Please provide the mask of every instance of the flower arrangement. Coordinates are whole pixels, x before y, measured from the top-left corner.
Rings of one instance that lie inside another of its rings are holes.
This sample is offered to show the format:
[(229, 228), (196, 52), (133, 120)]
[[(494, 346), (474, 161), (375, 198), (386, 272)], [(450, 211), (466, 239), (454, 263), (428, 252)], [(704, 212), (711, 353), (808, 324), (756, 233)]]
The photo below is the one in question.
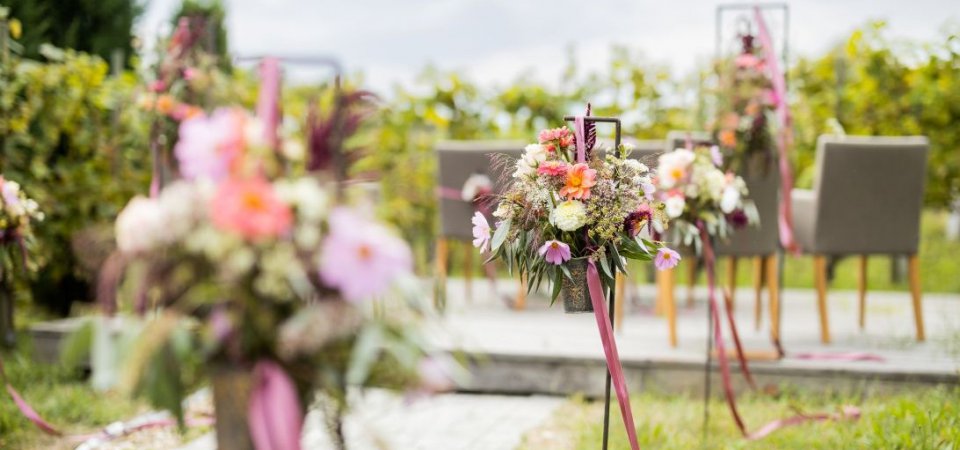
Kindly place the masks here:
[(593, 150), (596, 134), (589, 131), (579, 146), (571, 129), (563, 127), (540, 131), (538, 142), (527, 146), (521, 158), (515, 162), (512, 185), (502, 195), (493, 216), (498, 220), (495, 227), (490, 226), (483, 215), (478, 213), (473, 219), (474, 246), (492, 253), (491, 258), (505, 258), (511, 268), (515, 266), (528, 279), (528, 289), (538, 286), (544, 278), (553, 282), (552, 302), (558, 297), (565, 279), (571, 279), (571, 265), (576, 261), (590, 260), (602, 268), (602, 282), (605, 287), (613, 286), (616, 271), (625, 272), (624, 258), (647, 261), (657, 259), (659, 269), (675, 266), (679, 259), (657, 257), (673, 252), (645, 234), (656, 223), (662, 229), (668, 225), (663, 202), (657, 199), (653, 173), (642, 163), (629, 157), (631, 147), (624, 145), (603, 156)]
[(727, 167), (737, 173), (744, 174), (750, 171), (767, 170), (772, 161), (775, 145), (771, 125), (775, 123), (774, 113), (778, 100), (767, 72), (766, 56), (760, 47), (754, 46), (754, 36), (747, 34), (741, 36), (742, 50), (721, 75), (721, 91), (718, 118), (714, 125), (714, 139), (727, 157)]
[[(440, 384), (437, 367), (448, 365), (443, 357), (428, 353), (406, 319), (418, 316), (416, 308), (398, 308), (387, 317), (374, 313), (368, 303), (412, 287), (412, 254), (406, 243), (362, 208), (346, 201), (348, 196), (332, 171), (331, 141), (309, 141), (312, 159), (329, 161), (308, 172), (291, 166), (272, 145), (261, 121), (241, 109), (221, 109), (183, 120), (174, 150), (180, 178), (162, 188), (155, 197), (134, 197), (115, 220), (118, 252), (109, 259), (101, 284), (102, 301), (114, 309), (118, 299), (128, 299), (135, 311), (163, 310), (163, 320), (151, 321), (132, 362), (136, 390), (177, 413), (180, 399), (169, 395), (194, 381), (191, 374), (228, 366), (253, 376), (248, 415), (250, 434), (257, 448), (287, 448), (298, 443), (304, 412), (319, 390), (332, 405), (337, 428), (346, 403), (346, 385), (375, 383), (386, 387), (430, 389)], [(314, 128), (336, 126), (326, 122), (311, 122), (306, 135), (315, 136)], [(341, 121), (346, 113), (339, 107), (328, 119)], [(407, 289), (411, 303), (417, 297)]]
[(15, 243), (20, 244), (32, 238), (32, 221), (43, 221), (44, 215), (39, 209), (37, 202), (27, 197), (20, 187), (19, 183), (0, 176), (0, 222), (0, 245), (5, 247)]
[[(741, 177), (723, 170), (723, 156), (717, 146), (700, 146), (693, 149), (679, 148), (659, 156), (656, 180), (656, 198), (663, 202), (665, 215), (674, 225), (680, 243), (687, 246), (693, 245), (699, 254), (702, 245), (701, 232), (720, 238), (727, 238), (733, 229), (757, 222), (757, 214), (753, 203), (746, 198), (748, 191), (745, 183)], [(663, 233), (665, 229), (657, 229), (658, 233)]]

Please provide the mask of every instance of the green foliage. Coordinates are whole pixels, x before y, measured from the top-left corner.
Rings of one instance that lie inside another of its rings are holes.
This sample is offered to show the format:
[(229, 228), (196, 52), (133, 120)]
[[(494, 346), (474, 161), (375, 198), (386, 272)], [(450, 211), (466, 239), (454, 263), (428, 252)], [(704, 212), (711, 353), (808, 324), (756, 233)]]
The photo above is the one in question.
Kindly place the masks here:
[(927, 135), (931, 145), (925, 201), (930, 206), (945, 206), (960, 188), (960, 131), (955, 125), (960, 119), (960, 28), (946, 29), (939, 41), (923, 44), (897, 42), (888, 37), (886, 23), (877, 22), (853, 32), (846, 43), (817, 58), (799, 60), (791, 73), (795, 96), (792, 106), (795, 114), (796, 146), (795, 161), (801, 186), (812, 184), (812, 166), (817, 135), (832, 132), (838, 123), (849, 135)]
[(90, 274), (81, 269), (84, 262), (91, 270), (100, 264), (95, 251), (74, 251), (75, 245), (83, 249), (89, 242), (79, 236), (96, 236), (90, 231), (96, 226), (110, 223), (120, 209), (131, 196), (146, 189), (149, 175), (146, 121), (141, 110), (134, 106), (137, 80), (131, 73), (109, 78), (106, 63), (98, 57), (72, 51), (44, 47), (45, 63), (13, 57), (0, 71), (0, 171), (8, 178), (21, 183), (25, 192), (39, 203), (46, 216), (45, 222), (36, 229), (37, 244), (29, 258), (41, 268), (38, 279), (33, 283), (33, 294), (45, 303), (61, 305), (75, 299), (86, 299)]
[(124, 66), (129, 65), (134, 54), (132, 28), (134, 23), (142, 12), (142, 6), (140, 2), (133, 0), (3, 0), (3, 4), (11, 8), (11, 15), (23, 22), (23, 34), (20, 40), (24, 48), (24, 56), (31, 58), (40, 58), (44, 44), (95, 54), (106, 60), (111, 60), (113, 51), (121, 51), (125, 57)]
[(230, 68), (230, 63), (227, 33), (225, 24), (226, 12), (221, 0), (184, 0), (181, 4), (179, 9), (173, 16), (171, 26), (175, 28), (182, 17), (202, 18), (206, 23), (205, 29), (206, 35), (201, 40), (201, 46), (205, 52), (216, 55), (223, 68)]

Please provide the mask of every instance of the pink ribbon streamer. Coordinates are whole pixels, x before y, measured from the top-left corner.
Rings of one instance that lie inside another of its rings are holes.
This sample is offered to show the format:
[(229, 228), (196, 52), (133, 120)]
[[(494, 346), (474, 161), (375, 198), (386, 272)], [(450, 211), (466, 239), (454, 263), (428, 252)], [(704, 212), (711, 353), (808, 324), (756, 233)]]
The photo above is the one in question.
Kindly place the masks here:
[[(704, 259), (707, 273), (708, 285), (708, 296), (713, 325), (713, 337), (716, 344), (724, 393), (729, 408), (740, 433), (748, 440), (759, 440), (782, 428), (812, 421), (820, 421), (850, 419), (858, 419), (861, 413), (858, 408), (851, 406), (845, 406), (840, 414), (832, 414), (822, 413), (811, 415), (801, 414), (767, 423), (752, 433), (748, 431), (737, 407), (731, 379), (729, 363), (726, 354), (719, 315), (720, 310), (715, 293), (715, 281), (714, 258), (712, 244), (705, 228), (700, 226), (700, 232), (704, 250)], [(726, 309), (728, 321), (737, 349), (738, 357), (745, 376), (750, 384), (754, 385), (746, 366), (746, 362), (739, 344), (735, 323), (729, 303)]]
[(885, 358), (879, 355), (865, 352), (851, 352), (829, 353), (803, 352), (790, 355), (793, 359), (808, 360), (846, 361), (850, 362), (855, 361), (865, 361), (886, 362)]
[(604, 300), (603, 290), (598, 271), (594, 262), (590, 261), (587, 268), (587, 283), (605, 355), (608, 370), (609, 370), (630, 444), (632, 450), (639, 450), (639, 446), (631, 406), (629, 402), (629, 395), (611, 324)]
[(281, 82), (280, 63), (276, 58), (266, 57), (261, 62), (259, 71), (261, 82), (258, 97), (257, 110), (257, 118), (262, 122), (264, 138), (270, 147), (274, 149), (279, 148), (279, 140), (278, 127), (280, 120), (280, 88)]
[(585, 121), (584, 117), (579, 115), (574, 118), (575, 126), (574, 132), (575, 134), (575, 140), (577, 152), (577, 163), (586, 163), (586, 151), (584, 131), (585, 127)]
[(793, 182), (793, 176), (788, 157), (789, 146), (792, 140), (791, 135), (792, 120), (787, 101), (786, 79), (779, 65), (775, 47), (759, 7), (754, 7), (755, 20), (758, 26), (758, 37), (766, 55), (766, 60), (772, 83), (777, 116), (780, 122), (779, 139), (779, 168), (781, 176), (781, 201), (779, 207), (779, 234), (782, 246), (787, 250), (794, 253), (800, 252), (793, 235), (791, 193)]

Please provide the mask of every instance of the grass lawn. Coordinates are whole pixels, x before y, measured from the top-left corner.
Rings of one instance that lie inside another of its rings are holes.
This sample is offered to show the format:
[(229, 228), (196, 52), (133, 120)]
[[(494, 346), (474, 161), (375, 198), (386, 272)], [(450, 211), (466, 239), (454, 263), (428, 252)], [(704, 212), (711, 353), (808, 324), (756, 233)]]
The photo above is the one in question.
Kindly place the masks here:
[[(104, 393), (93, 391), (78, 371), (55, 365), (45, 365), (34, 362), (28, 336), (21, 332), (18, 337), (18, 348), (0, 350), (9, 381), (43, 418), (65, 433), (88, 433), (117, 420), (128, 419), (140, 412), (146, 411), (145, 407), (118, 393)], [(0, 449), (74, 448), (67, 441), (46, 436), (32, 423), (22, 416), (5, 390), (0, 395)]]
[[(960, 447), (960, 390), (944, 388), (928, 388), (901, 393), (862, 399), (839, 395), (808, 395), (798, 392), (790, 392), (774, 397), (746, 394), (739, 398), (740, 411), (750, 432), (768, 422), (796, 414), (798, 409), (806, 413), (834, 412), (842, 405), (855, 405), (862, 410), (862, 418), (854, 421), (808, 423), (779, 430), (761, 440), (749, 442), (741, 438), (723, 400), (719, 398), (713, 400), (710, 407), (711, 418), (706, 441), (703, 437), (702, 419), (703, 413), (702, 398), (645, 394), (633, 397), (632, 402), (640, 447), (648, 449), (733, 449), (737, 448), (818, 449), (872, 448), (879, 449), (954, 449)], [(524, 450), (543, 449), (599, 449), (602, 433), (602, 403), (573, 399), (562, 406), (548, 423), (527, 433), (520, 448)], [(610, 449), (630, 449), (615, 400), (611, 408), (611, 432)]]

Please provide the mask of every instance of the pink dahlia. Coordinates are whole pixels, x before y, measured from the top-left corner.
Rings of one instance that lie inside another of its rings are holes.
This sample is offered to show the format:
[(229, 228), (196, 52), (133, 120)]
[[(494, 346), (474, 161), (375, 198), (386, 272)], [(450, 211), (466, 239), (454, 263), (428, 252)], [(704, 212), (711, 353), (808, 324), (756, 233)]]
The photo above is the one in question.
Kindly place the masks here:
[(338, 289), (345, 299), (354, 302), (372, 298), (383, 294), (401, 277), (412, 273), (412, 254), (406, 243), (383, 226), (361, 216), (352, 210), (344, 207), (338, 207), (331, 212), (329, 220), (330, 230), (322, 245), (322, 251), (319, 261), (319, 271), (322, 281), (328, 286)]
[(567, 127), (559, 127), (561, 128), (547, 129), (541, 131), (538, 136), (538, 140), (540, 144), (544, 144), (548, 151), (556, 150), (552, 144), (555, 142), (559, 144), (561, 148), (572, 146), (574, 140), (572, 132)]
[(248, 239), (254, 239), (276, 237), (289, 231), (293, 223), (293, 214), (290, 207), (280, 199), (269, 182), (259, 177), (249, 179), (230, 179), (220, 184), (212, 200), (212, 220), (215, 226), (223, 230), (235, 232)]
[(565, 176), (570, 168), (568, 164), (562, 161), (552, 160), (540, 164), (540, 165), (537, 169), (538, 174), (542, 174), (550, 176)]
[(209, 117), (197, 114), (197, 111), (183, 111), (184, 119), (180, 124), (178, 141), (173, 151), (178, 161), (181, 175), (188, 180), (203, 179), (219, 181), (227, 177), (243, 152), (244, 138), (243, 134), (245, 115), (242, 111), (231, 109), (218, 109)]
[(559, 192), (560, 195), (568, 199), (587, 199), (591, 197), (590, 188), (596, 185), (596, 179), (597, 173), (595, 169), (590, 169), (588, 165), (584, 163), (578, 163), (568, 168), (566, 184)]
[(557, 265), (559, 265), (571, 259), (571, 252), (569, 246), (561, 241), (551, 240), (545, 243), (539, 248), (538, 253), (548, 262)]

